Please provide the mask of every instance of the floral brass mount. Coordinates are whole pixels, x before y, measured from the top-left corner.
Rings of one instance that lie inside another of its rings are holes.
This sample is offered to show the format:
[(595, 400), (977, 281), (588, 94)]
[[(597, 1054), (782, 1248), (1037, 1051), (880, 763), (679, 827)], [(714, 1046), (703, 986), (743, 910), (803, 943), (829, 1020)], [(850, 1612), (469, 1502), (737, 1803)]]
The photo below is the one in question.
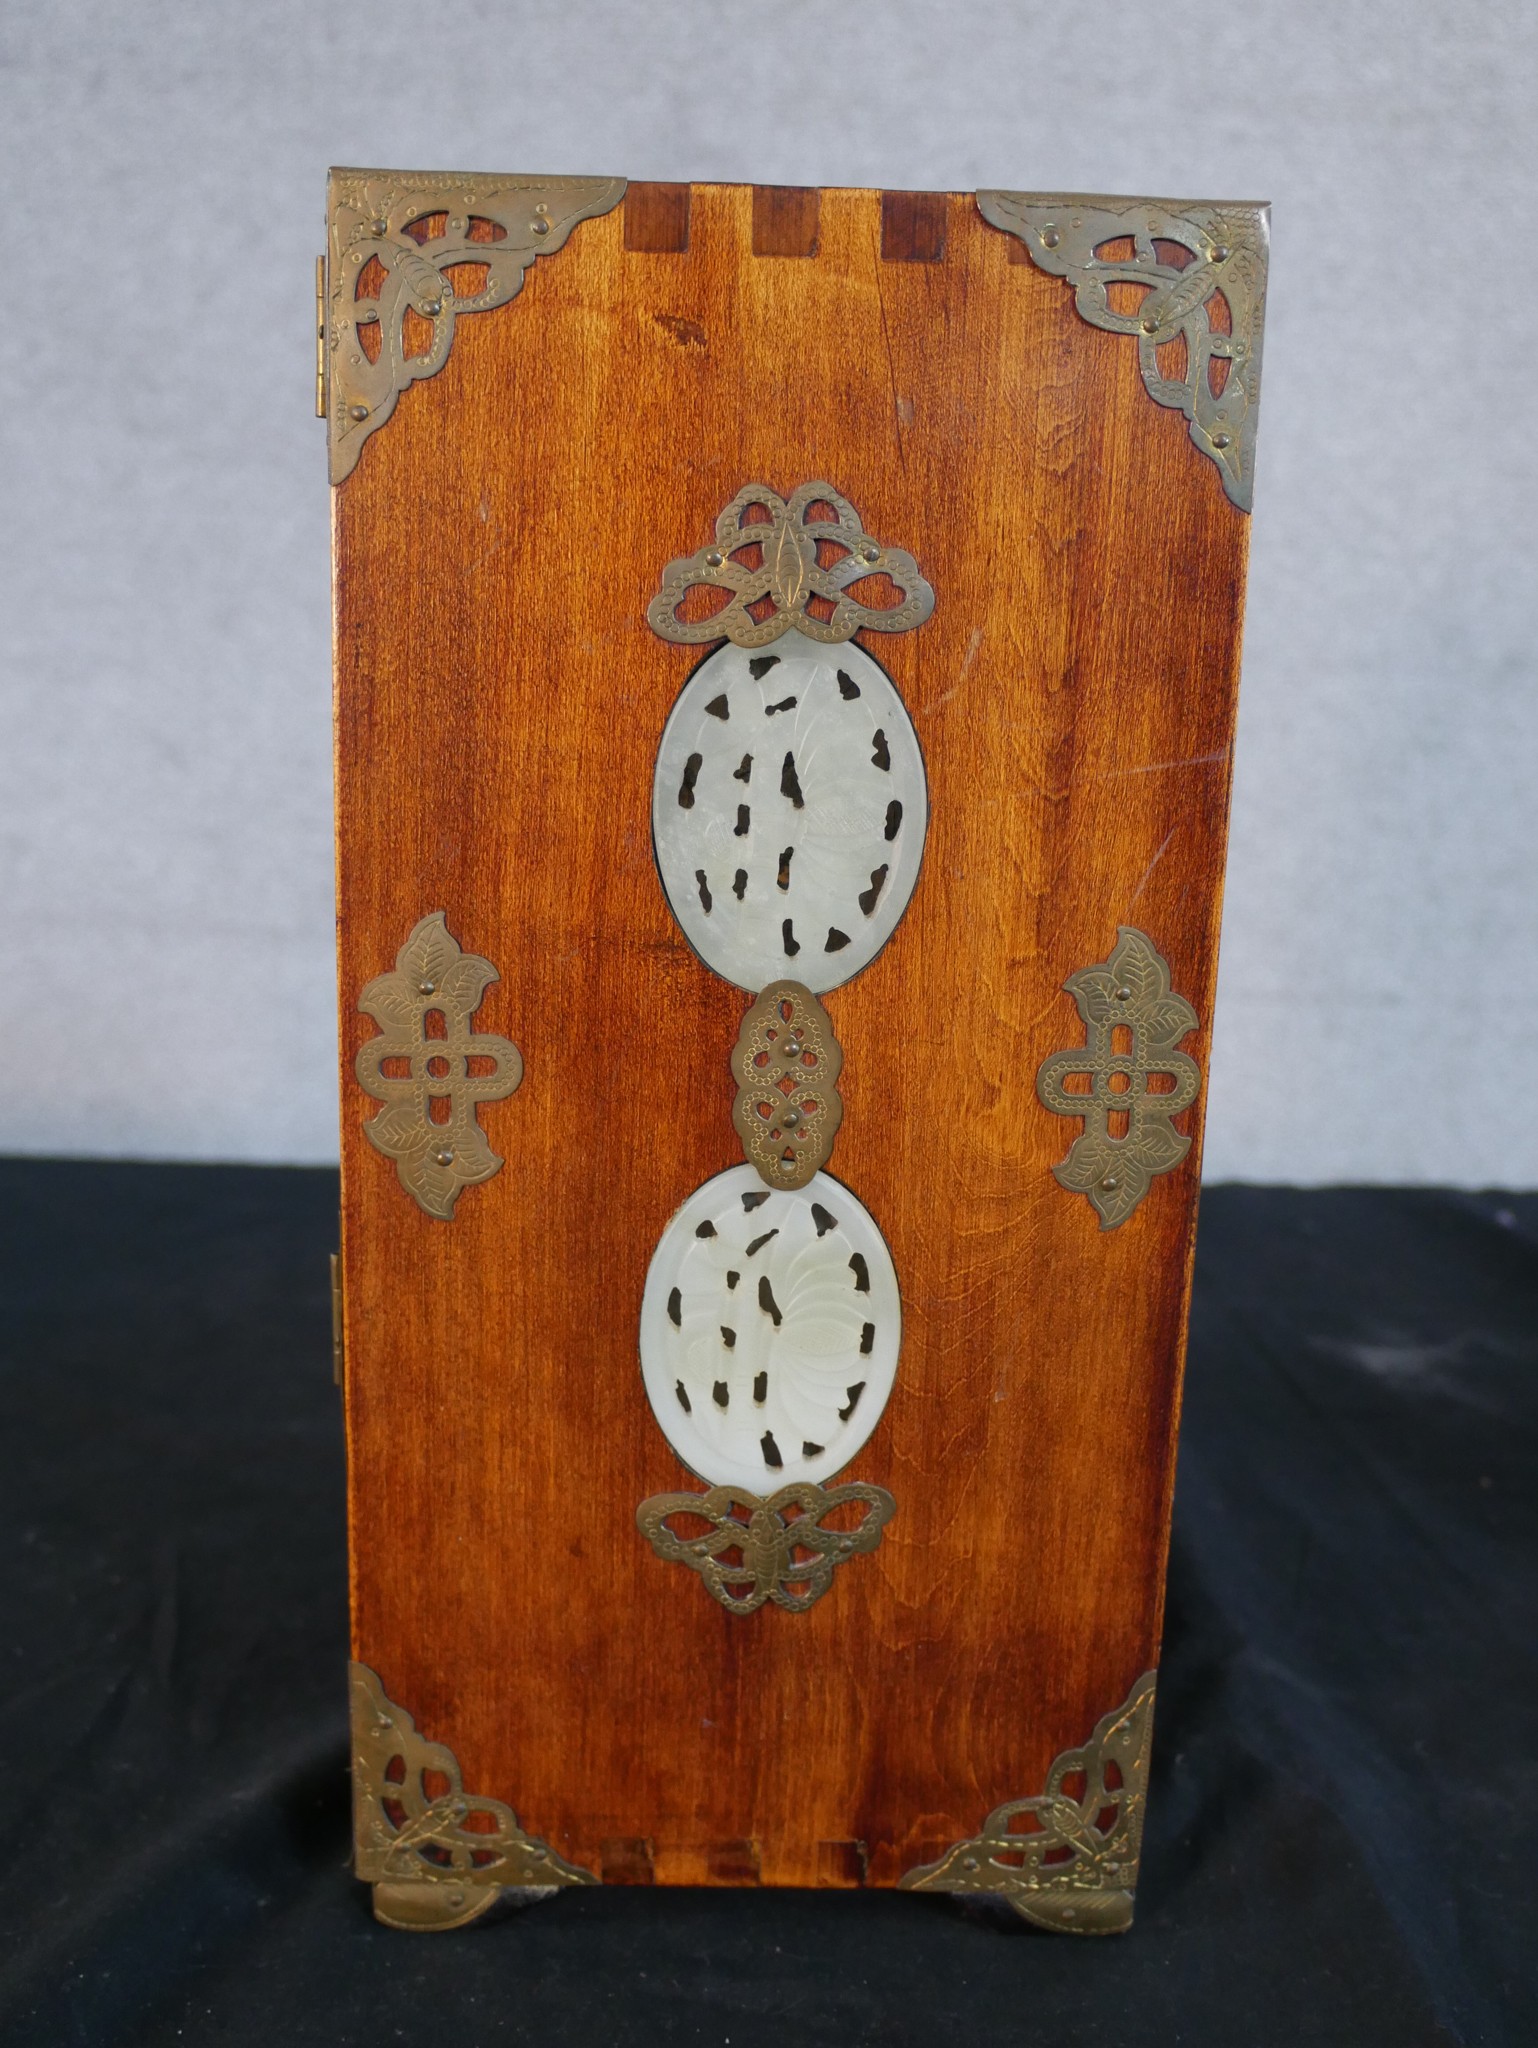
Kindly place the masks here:
[(785, 980), (766, 986), (745, 1015), (732, 1057), (732, 1070), (739, 1086), (732, 1114), (746, 1160), (769, 1186), (795, 1189), (806, 1185), (830, 1158), (844, 1108), (836, 1086), (843, 1057), (827, 1013), (816, 997), (799, 982)]
[[(1269, 239), (1269, 208), (1264, 205), (982, 191), (975, 197), (988, 223), (1020, 239), (1035, 266), (1074, 285), (1077, 310), (1091, 325), (1137, 338), (1140, 372), (1154, 402), (1185, 413), (1193, 443), (1218, 466), (1226, 495), (1243, 512), (1252, 507)], [(1185, 358), (1177, 376), (1159, 362), (1160, 348), (1182, 342)], [(1112, 306), (1110, 292), (1118, 286), (1143, 293), (1134, 308)]]
[(374, 1885), (374, 1915), (387, 1925), (411, 1931), (445, 1930), (464, 1925), (487, 1911), (504, 1891), (544, 1894), (558, 1887), (595, 1884), (599, 1880), (522, 1830), (512, 1809), (499, 1800), (465, 1793), (460, 1765), (447, 1746), (423, 1738), (409, 1713), (389, 1700), (376, 1673), (361, 1663), (352, 1663), (350, 1684), (355, 1876)]
[[(1123, 926), (1110, 958), (1071, 975), (1062, 986), (1073, 995), (1086, 1029), (1086, 1047), (1055, 1052), (1039, 1066), (1036, 1086), (1041, 1103), (1056, 1114), (1083, 1119), (1085, 1127), (1053, 1174), (1064, 1187), (1086, 1194), (1107, 1230), (1124, 1222), (1147, 1193), (1153, 1177), (1178, 1167), (1190, 1149), (1191, 1138), (1174, 1130), (1170, 1119), (1196, 1102), (1202, 1076), (1195, 1060), (1174, 1048), (1199, 1025), (1195, 1010), (1182, 996), (1172, 993), (1168, 965), (1144, 932)], [(1077, 1074), (1089, 1076), (1090, 1092), (1069, 1091), (1063, 1083)], [(1167, 1078), (1169, 1089), (1151, 1093), (1148, 1085), (1152, 1076)], [(1126, 1118), (1126, 1131), (1116, 1136), (1110, 1127), (1113, 1115)], [(1131, 1042), (1124, 1051), (1116, 1047), (1116, 1032), (1125, 1029)]]
[[(855, 1556), (873, 1552), (896, 1508), (895, 1498), (884, 1489), (861, 1481), (826, 1487), (809, 1483), (788, 1485), (766, 1498), (726, 1485), (699, 1495), (684, 1493), (657, 1495), (639, 1504), (637, 1525), (662, 1560), (681, 1563), (698, 1573), (711, 1596), (730, 1613), (746, 1616), (769, 1602), (796, 1614), (807, 1610), (829, 1589), (835, 1569)], [(852, 1502), (865, 1509), (857, 1526), (849, 1531), (825, 1527), (823, 1518)], [(714, 1524), (701, 1535), (685, 1537), (668, 1527), (668, 1518), (679, 1514)]]
[[(364, 440), (389, 419), (399, 396), (411, 381), (435, 374), (448, 358), (457, 315), (496, 307), (515, 297), (533, 260), (560, 248), (578, 222), (610, 212), (625, 192), (625, 179), (439, 174), (342, 169), (330, 174), (327, 254), (324, 265), (317, 408), (328, 423), (331, 482), (340, 484), (356, 466)], [(424, 346), (408, 354), (409, 315), (416, 315)]]
[[(717, 517), (714, 543), (691, 556), (670, 561), (646, 618), (659, 637), (687, 645), (728, 639), (745, 648), (766, 645), (793, 628), (823, 644), (847, 641), (859, 629), (904, 632), (923, 623), (933, 611), (934, 594), (909, 552), (883, 546), (865, 532), (855, 507), (829, 485), (819, 481), (802, 484), (787, 501), (765, 485), (747, 484)], [(708, 616), (687, 622), (677, 615), (691, 588), (728, 590), (731, 601)], [(884, 576), (903, 593), (898, 603), (888, 607), (867, 604), (850, 592), (865, 579)]]
[[(380, 1035), (366, 1042), (356, 1054), (355, 1074), (363, 1090), (386, 1106), (363, 1126), (374, 1147), (395, 1160), (400, 1183), (427, 1214), (448, 1221), (463, 1188), (491, 1178), (504, 1162), (491, 1149), (477, 1119), (478, 1104), (510, 1096), (522, 1082), (523, 1062), (517, 1046), (503, 1036), (471, 1032), (468, 1024), (488, 985), (500, 977), (486, 959), (463, 952), (446, 927), (444, 912), (433, 912), (419, 921), (397, 954), (395, 968), (369, 981), (357, 1006), (380, 1026)], [(444, 1018), (445, 1036), (427, 1036), (425, 1019), (434, 1011)], [(435, 1098), (451, 1105), (447, 1122), (434, 1121), (429, 1106)], [(483, 1062), (491, 1071), (472, 1075), (470, 1061)], [(404, 1075), (386, 1074), (387, 1062), (406, 1067)]]
[(1088, 1744), (1059, 1754), (1049, 1770), (1044, 1794), (995, 1807), (978, 1836), (958, 1842), (941, 1860), (906, 1873), (899, 1889), (997, 1894), (1031, 1923), (1051, 1931), (1090, 1934), (1121, 1933), (1131, 1926), (1144, 1820), (1156, 1674), (1144, 1674), (1123, 1706), (1100, 1719)]

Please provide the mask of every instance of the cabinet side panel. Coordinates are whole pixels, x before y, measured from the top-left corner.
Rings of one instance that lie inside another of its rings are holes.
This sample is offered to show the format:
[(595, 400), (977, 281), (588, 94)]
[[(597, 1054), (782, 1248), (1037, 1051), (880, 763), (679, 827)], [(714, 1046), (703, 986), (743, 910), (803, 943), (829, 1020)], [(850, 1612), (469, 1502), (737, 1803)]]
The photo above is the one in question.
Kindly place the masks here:
[[(870, 1882), (889, 1883), (1022, 1795), (1154, 1664), (1200, 1146), (1113, 1232), (1050, 1174), (1079, 1128), (1039, 1107), (1033, 1079), (1044, 1056), (1083, 1037), (1064, 977), (1107, 956), (1123, 923), (1149, 932), (1203, 1023), (1188, 1045), (1206, 1069), (1247, 529), (1177, 416), (1148, 401), (1131, 345), (1082, 323), (1065, 286), (1018, 261), (965, 195), (950, 198), (939, 260), (883, 260), (880, 193), (824, 191), (813, 257), (754, 256), (750, 188), (694, 187), (686, 250), (627, 249), (622, 212), (583, 224), (506, 309), (462, 320), (446, 368), (408, 391), (338, 494), (336, 548), (345, 1289), (355, 1652), (466, 1772), (564, 1855), (597, 1870), (605, 1841), (647, 1842), (659, 1882), (701, 1882), (753, 1867), (764, 1882), (818, 1884), (864, 1843)], [(901, 689), (924, 747), (933, 809), (924, 870), (906, 919), (873, 965), (826, 1000), (844, 1049), (845, 1117), (831, 1165), (886, 1233), (904, 1290), (904, 1347), (891, 1406), (848, 1476), (890, 1487), (899, 1509), (876, 1552), (845, 1567), (810, 1613), (730, 1617), (635, 1532), (637, 1502), (691, 1484), (650, 1417), (636, 1352), (647, 1259), (671, 1212), (702, 1180), (736, 1162), (727, 1058), (747, 999), (699, 964), (666, 909), (649, 845), (651, 769), (664, 718), (699, 654), (654, 637), (644, 617), (666, 561), (702, 546), (718, 511), (749, 480), (785, 491), (816, 477), (848, 495), (873, 535), (914, 552), (937, 594), (932, 620), (912, 634), (864, 639)], [(459, 943), (497, 965), (476, 1023), (520, 1045), (525, 1082), (481, 1119), (505, 1166), (444, 1224), (422, 1214), (366, 1139), (352, 1056), (373, 1028), (352, 1006), (421, 915), (442, 909)]]

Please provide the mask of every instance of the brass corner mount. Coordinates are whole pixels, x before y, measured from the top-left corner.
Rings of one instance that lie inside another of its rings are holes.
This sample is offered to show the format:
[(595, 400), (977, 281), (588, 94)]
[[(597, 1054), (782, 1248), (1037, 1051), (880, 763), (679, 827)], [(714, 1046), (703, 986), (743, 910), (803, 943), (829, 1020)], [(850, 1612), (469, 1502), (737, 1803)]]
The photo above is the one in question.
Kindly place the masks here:
[(327, 421), (332, 484), (340, 484), (355, 468), (365, 440), (388, 420), (408, 383), (439, 371), (450, 353), (457, 315), (488, 310), (515, 297), (533, 260), (560, 248), (578, 222), (611, 212), (625, 192), (626, 180), (338, 169), (329, 178), (327, 255), (322, 261), (317, 409)]
[[(1251, 511), (1269, 245), (1269, 207), (1265, 204), (979, 190), (975, 198), (985, 221), (1020, 240), (1035, 267), (1073, 285), (1078, 314), (1095, 327), (1136, 338), (1142, 382), (1153, 401), (1186, 414), (1192, 441), (1218, 468), (1226, 495), (1243, 512)], [(1179, 344), (1172, 358), (1160, 359), (1160, 350)]]
[(446, 1746), (421, 1736), (411, 1715), (388, 1698), (376, 1673), (355, 1661), (350, 1680), (355, 1876), (374, 1885), (374, 1915), (385, 1924), (408, 1931), (448, 1931), (480, 1917), (506, 1892), (540, 1896), (560, 1887), (598, 1883), (593, 1873), (567, 1862), (544, 1842), (524, 1832), (511, 1808), (499, 1800), (466, 1793), (458, 1760)]
[(911, 1870), (900, 1880), (899, 1889), (996, 1895), (1032, 1924), (1057, 1933), (1102, 1934), (1125, 1932), (1132, 1922), (1145, 1809), (1156, 1673), (1142, 1676), (1124, 1704), (1100, 1720), (1087, 1744), (1060, 1753), (1049, 1769), (1044, 1793), (995, 1807), (977, 1836), (959, 1841), (939, 1861)]

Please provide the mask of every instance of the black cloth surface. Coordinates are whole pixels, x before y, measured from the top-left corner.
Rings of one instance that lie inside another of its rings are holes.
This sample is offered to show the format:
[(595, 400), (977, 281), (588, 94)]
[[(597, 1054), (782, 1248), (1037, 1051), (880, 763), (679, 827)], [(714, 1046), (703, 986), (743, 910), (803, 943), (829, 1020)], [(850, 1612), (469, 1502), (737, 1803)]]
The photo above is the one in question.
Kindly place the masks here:
[(1078, 1941), (993, 1922), (950, 1899), (874, 1892), (584, 1890), (459, 1934), (415, 1937), (378, 1928), (347, 1868), (344, 1511), (340, 1419), (330, 1376), (326, 1254), (334, 1242), (335, 1177), (323, 1172), (0, 1161), (5, 1556), (0, 2041), (21, 2048), (434, 2044), (606, 2048), (906, 2048), (961, 2039), (999, 2044), (1521, 2044), (1538, 2042), (1538, 1719), (1534, 1710), (1538, 1607), (1538, 1198), (1415, 1191), (1213, 1188), (1204, 1200), (1151, 1797), (1136, 1929), (1126, 1938)]

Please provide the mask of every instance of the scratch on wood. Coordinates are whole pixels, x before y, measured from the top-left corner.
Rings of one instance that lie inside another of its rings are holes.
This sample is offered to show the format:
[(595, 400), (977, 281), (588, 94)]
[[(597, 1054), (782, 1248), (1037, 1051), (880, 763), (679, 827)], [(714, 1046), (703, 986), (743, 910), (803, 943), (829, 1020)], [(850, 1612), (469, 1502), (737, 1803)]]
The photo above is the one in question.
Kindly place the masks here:
[(1180, 769), (1227, 760), (1229, 748), (1225, 747), (1200, 755), (1144, 764), (1130, 768), (1104, 771), (1095, 779), (1106, 780), (1169, 770)]
[(937, 711), (945, 705), (962, 685), (975, 661), (984, 637), (984, 628), (978, 627), (973, 629), (955, 682), (932, 703), (921, 708), (926, 713)]
[(1179, 828), (1172, 826), (1145, 869), (1136, 888), (1129, 899), (1129, 905), (1138, 901), (1152, 874), (1154, 869), (1162, 858)]
[(902, 402), (897, 391), (894, 359), (882, 280), (882, 266), (879, 260), (879, 243), (872, 243), (876, 256), (876, 294), (883, 340), (888, 364), (889, 380), (894, 412), (894, 428), (900, 469), (906, 472), (906, 454), (903, 433)]

